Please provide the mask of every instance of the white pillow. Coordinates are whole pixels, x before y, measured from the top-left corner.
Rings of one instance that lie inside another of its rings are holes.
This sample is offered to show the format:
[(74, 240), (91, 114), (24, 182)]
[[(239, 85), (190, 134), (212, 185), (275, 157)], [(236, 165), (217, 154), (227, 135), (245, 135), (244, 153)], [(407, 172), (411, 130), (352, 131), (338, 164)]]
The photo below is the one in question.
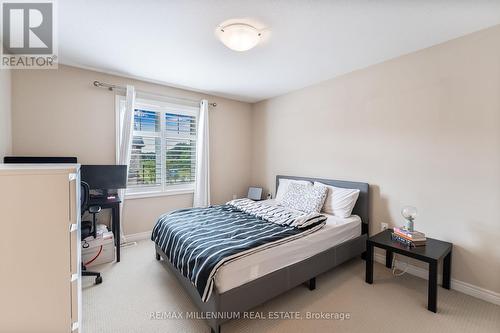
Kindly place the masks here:
[(312, 185), (312, 183), (308, 181), (299, 180), (295, 180), (283, 178), (280, 178), (279, 181), (278, 188), (277, 190), (275, 199), (279, 202), (283, 199), (283, 196), (288, 189), (288, 186), (292, 183), (303, 184), (308, 185)]
[(328, 185), (318, 182), (314, 182), (314, 186), (320, 186), (328, 188), (328, 193), (323, 208), (324, 213), (346, 218), (350, 216), (358, 198), (360, 190), (358, 189), (349, 189), (336, 187)]
[(285, 193), (281, 202), (282, 205), (287, 207), (301, 211), (307, 213), (318, 213), (320, 212), (326, 198), (328, 190), (325, 186), (312, 186), (312, 184), (308, 184), (290, 183), (287, 192)]

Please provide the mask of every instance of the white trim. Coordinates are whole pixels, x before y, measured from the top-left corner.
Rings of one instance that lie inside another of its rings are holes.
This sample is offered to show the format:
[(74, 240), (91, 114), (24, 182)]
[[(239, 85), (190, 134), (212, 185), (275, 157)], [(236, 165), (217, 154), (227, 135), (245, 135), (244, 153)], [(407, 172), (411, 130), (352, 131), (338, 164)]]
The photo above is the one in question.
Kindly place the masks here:
[[(451, 289), (455, 290), (464, 294), (498, 305), (500, 305), (500, 293), (498, 293), (458, 280), (451, 278)], [(410, 274), (426, 280), (428, 280), (428, 269), (423, 268), (408, 264), (406, 272)], [(384, 265), (385, 266), (386, 259), (385, 254), (375, 253), (374, 258), (375, 261)], [(407, 264), (403, 261), (396, 260), (395, 263), (396, 268), (400, 269), (404, 269)], [(440, 273), (438, 276), (438, 281), (442, 281), (442, 276)]]
[(161, 189), (162, 192), (167, 192), (168, 188), (166, 186), (166, 177), (167, 171), (165, 158), (166, 156), (166, 122), (165, 113), (161, 110), (157, 110), (160, 114), (160, 150), (161, 161), (160, 165), (161, 169), (160, 175)]
[[(166, 184), (166, 163), (161, 163), (161, 185), (155, 186), (148, 190), (147, 186), (143, 187), (129, 188), (126, 190), (125, 199), (135, 199), (153, 197), (187, 194), (194, 193), (194, 187), (195, 183), (184, 184), (178, 185)], [(160, 118), (164, 119), (166, 113), (172, 112), (173, 113), (194, 117), (197, 124), (199, 108), (192, 106), (159, 100), (143, 98), (136, 98), (135, 108), (143, 108), (161, 114)], [(121, 106), (125, 100), (125, 96), (116, 94), (115, 99), (115, 143), (116, 161), (118, 162), (118, 155), (120, 138)], [(152, 137), (159, 138), (161, 143), (161, 150), (160, 154), (162, 157), (166, 155), (166, 148), (164, 144), (167, 139), (164, 122), (160, 120), (160, 132), (155, 132), (133, 131), (133, 135), (141, 135), (147, 137)], [(183, 139), (196, 140), (196, 135), (181, 135), (168, 137), (173, 137)]]
[(165, 191), (147, 192), (130, 193), (126, 193), (125, 198), (128, 199), (137, 199), (155, 197), (170, 196), (177, 195), (192, 194), (194, 193), (194, 189), (190, 188), (192, 189), (185, 189), (169, 190)]
[(152, 231), (148, 231), (144, 232), (126, 235), (124, 237), (126, 242), (134, 242), (143, 240), (150, 239)]
[[(451, 279), (451, 289), (455, 290), (462, 293), (485, 301), (493, 304), (500, 305), (500, 294), (493, 291), (489, 290), (455, 279)], [(408, 264), (407, 273), (423, 279), (428, 280), (428, 270), (426, 269)], [(149, 239), (152, 231), (144, 232), (126, 235), (124, 239), (128, 242), (138, 241), (142, 240)], [(375, 253), (374, 260), (379, 263), (383, 264), (385, 269), (385, 255), (380, 253)], [(397, 260), (395, 262), (397, 269), (404, 269), (407, 263)], [(442, 281), (442, 275), (439, 273), (438, 281)]]
[(158, 96), (141, 94), (145, 98), (138, 97), (136, 101), (137, 105), (141, 106), (149, 111), (160, 112), (166, 112), (168, 111), (172, 113), (185, 115), (197, 117), (200, 106), (188, 105), (180, 103), (174, 103), (172, 102), (159, 100)]

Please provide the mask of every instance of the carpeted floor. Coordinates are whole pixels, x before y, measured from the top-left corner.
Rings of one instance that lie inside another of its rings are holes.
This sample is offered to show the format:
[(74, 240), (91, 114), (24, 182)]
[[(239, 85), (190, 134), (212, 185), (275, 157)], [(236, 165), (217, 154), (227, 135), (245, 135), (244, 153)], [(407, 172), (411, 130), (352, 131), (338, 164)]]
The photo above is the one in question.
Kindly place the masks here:
[[(401, 277), (393, 277), (386, 267), (376, 263), (373, 286), (364, 282), (364, 261), (355, 259), (317, 278), (317, 290), (311, 292), (304, 286), (300, 286), (252, 310), (267, 316), (269, 312), (286, 311), (299, 311), (303, 317), (308, 312), (338, 312), (349, 313), (351, 319), (343, 320), (240, 319), (230, 321), (222, 326), (222, 333), (239, 332), (403, 332), (500, 332), (500, 307), (457, 292), (438, 287), (438, 314), (426, 310), (427, 285), (426, 281), (407, 274)], [(211, 332), (203, 320), (187, 319), (151, 319), (151, 312), (161, 312), (164, 318), (166, 313), (196, 311), (195, 307), (175, 279), (161, 263), (155, 260), (153, 243), (149, 241), (140, 241), (137, 246), (122, 249), (122, 263), (102, 265), (94, 268), (102, 272), (104, 281), (101, 285), (93, 285), (93, 278), (83, 278), (83, 333), (106, 332), (133, 333), (166, 332)]]

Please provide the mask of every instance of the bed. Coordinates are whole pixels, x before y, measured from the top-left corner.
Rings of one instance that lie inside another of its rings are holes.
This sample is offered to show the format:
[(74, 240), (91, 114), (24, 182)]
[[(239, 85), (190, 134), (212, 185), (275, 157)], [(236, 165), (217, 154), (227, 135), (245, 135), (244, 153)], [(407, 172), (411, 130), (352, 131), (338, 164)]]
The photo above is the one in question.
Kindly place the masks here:
[[(351, 217), (344, 219), (333, 216), (326, 216), (323, 227), (304, 236), (283, 244), (279, 244), (271, 248), (266, 248), (225, 263), (217, 269), (217, 273), (214, 277), (210, 297), (201, 297), (200, 290), (174, 266), (179, 266), (177, 262), (168, 260), (169, 256), (158, 243), (155, 247), (157, 260), (163, 259), (164, 263), (177, 278), (196, 305), (200, 311), (210, 313), (231, 313), (247, 311), (273, 298), (278, 295), (303, 283), (308, 283), (311, 290), (315, 288), (315, 277), (354, 257), (359, 256), (365, 251), (369, 219), (368, 215), (369, 195), (369, 185), (365, 183), (278, 175), (276, 179), (276, 190), (280, 179), (305, 180), (313, 182), (318, 181), (325, 184), (343, 188), (359, 189), (360, 193)], [(207, 323), (211, 328), (212, 332), (220, 332), (221, 324), (229, 319), (217, 316), (208, 316)]]

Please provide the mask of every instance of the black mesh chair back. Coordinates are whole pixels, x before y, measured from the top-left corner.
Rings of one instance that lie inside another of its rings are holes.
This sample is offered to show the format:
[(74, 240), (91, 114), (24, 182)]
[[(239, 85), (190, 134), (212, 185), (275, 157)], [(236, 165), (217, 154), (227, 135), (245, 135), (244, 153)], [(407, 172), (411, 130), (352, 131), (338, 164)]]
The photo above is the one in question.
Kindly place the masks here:
[(89, 198), (90, 189), (88, 184), (86, 182), (82, 181), (81, 182), (81, 191), (80, 195), (81, 207), (81, 215), (82, 213), (82, 216), (86, 209), (88, 204)]
[[(85, 182), (81, 181), (81, 191), (80, 195), (81, 209), (81, 213), (82, 217), (88, 206), (90, 190), (89, 185)], [(83, 262), (82, 261), (82, 276), (91, 276), (95, 277), (95, 283), (98, 284), (102, 283), (102, 278), (99, 272), (89, 271), (88, 272)], [(82, 222), (81, 231), (82, 239), (85, 238), (91, 234), (91, 226), (84, 222)], [(94, 215), (94, 231), (95, 229), (95, 213)]]

